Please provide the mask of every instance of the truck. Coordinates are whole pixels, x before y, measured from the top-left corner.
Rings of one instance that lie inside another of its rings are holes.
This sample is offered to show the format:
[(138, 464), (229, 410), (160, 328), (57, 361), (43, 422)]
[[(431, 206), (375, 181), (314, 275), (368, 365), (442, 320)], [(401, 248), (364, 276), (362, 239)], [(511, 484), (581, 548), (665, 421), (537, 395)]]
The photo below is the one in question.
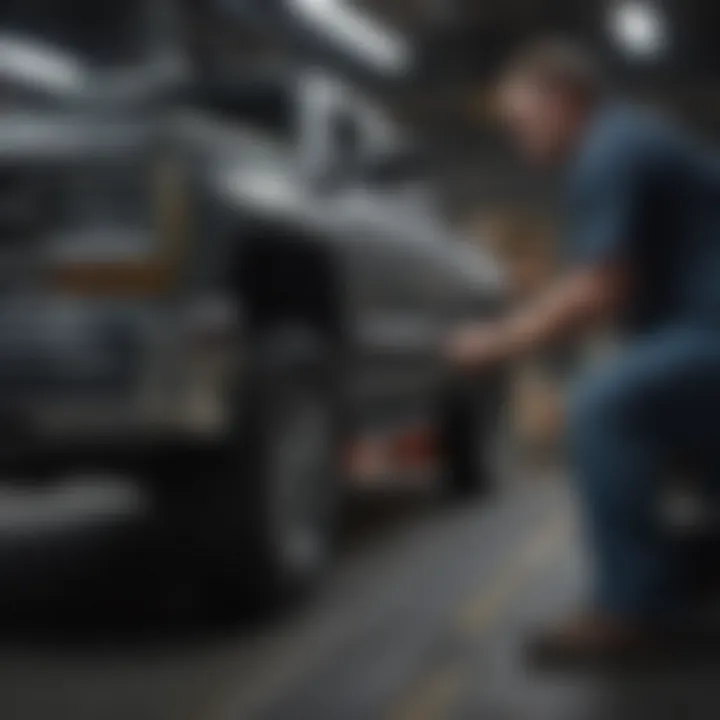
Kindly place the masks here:
[(253, 71), (237, 76), (197, 63), (186, 49), (180, 2), (133, 2), (108, 6), (79, 0), (25, 0), (3, 4), (0, 41), (0, 469), (6, 477), (56, 477), (63, 473), (104, 470), (134, 474), (186, 561), (187, 569), (236, 578), (257, 591), (276, 593), (308, 587), (326, 570), (335, 549), (354, 448), (366, 437), (399, 437), (415, 428), (429, 428), (447, 493), (464, 498), (487, 491), (493, 482), (493, 456), (505, 387), (500, 377), (459, 378), (442, 357), (443, 338), (459, 322), (496, 316), (506, 301), (505, 281), (490, 257), (456, 237), (424, 192), (392, 176), (404, 146), (397, 133), (372, 106), (337, 80), (315, 72)]

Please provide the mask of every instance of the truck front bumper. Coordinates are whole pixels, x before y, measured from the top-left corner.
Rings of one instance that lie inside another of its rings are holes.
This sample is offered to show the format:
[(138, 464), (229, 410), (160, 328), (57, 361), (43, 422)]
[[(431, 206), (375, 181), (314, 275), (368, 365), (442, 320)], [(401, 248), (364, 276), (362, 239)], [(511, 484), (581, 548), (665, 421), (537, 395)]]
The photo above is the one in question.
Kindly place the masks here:
[(92, 422), (89, 416), (83, 419), (76, 415), (73, 423), (68, 415), (61, 424), (49, 424), (37, 421), (37, 416), (11, 414), (0, 414), (0, 477), (38, 477), (77, 471), (112, 471), (140, 473), (162, 465), (180, 464), (191, 457), (211, 457), (229, 445), (229, 429), (224, 426), (194, 426), (187, 419), (163, 422), (148, 422), (147, 418), (114, 416), (107, 412), (102, 421)]

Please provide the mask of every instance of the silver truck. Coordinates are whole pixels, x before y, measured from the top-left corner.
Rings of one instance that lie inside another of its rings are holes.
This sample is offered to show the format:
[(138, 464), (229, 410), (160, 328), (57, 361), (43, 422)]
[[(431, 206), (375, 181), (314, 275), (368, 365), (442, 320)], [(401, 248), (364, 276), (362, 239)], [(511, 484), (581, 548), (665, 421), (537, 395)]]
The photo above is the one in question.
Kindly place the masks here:
[(370, 106), (335, 80), (302, 71), (208, 78), (183, 49), (181, 7), (172, 3), (91, 4), (75, 0), (21, 1), (1, 11), (0, 70), (0, 467), (7, 476), (51, 477), (76, 470), (120, 470), (141, 478), (150, 500), (178, 539), (188, 563), (236, 576), (257, 588), (277, 590), (303, 586), (318, 576), (332, 557), (346, 480), (348, 448), (360, 437), (424, 425), (436, 430), (445, 488), (463, 498), (488, 489), (502, 380), (461, 381), (442, 363), (441, 338), (460, 320), (498, 313), (506, 299), (502, 277), (490, 259), (453, 236), (422, 190), (377, 172), (398, 157), (398, 134)]

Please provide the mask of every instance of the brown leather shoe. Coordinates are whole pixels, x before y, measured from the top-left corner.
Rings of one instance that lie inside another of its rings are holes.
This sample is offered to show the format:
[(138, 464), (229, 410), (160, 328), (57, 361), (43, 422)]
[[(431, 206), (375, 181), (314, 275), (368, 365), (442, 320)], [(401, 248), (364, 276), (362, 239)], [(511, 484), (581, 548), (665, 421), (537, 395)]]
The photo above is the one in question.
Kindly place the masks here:
[(528, 653), (531, 663), (539, 668), (564, 669), (602, 668), (612, 670), (630, 664), (651, 662), (658, 659), (664, 646), (664, 639), (659, 632), (651, 632), (647, 627), (601, 613), (589, 612), (572, 618), (531, 638), (528, 647)]

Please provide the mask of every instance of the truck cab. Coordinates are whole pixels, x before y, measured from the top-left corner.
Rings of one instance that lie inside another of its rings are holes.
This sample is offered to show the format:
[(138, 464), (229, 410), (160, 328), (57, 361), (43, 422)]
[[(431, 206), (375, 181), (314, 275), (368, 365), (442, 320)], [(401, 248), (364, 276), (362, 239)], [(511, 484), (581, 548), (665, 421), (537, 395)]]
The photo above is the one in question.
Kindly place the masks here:
[(0, 458), (4, 473), (43, 474), (102, 468), (133, 473), (145, 479), (153, 502), (196, 547), (186, 558), (202, 558), (202, 569), (234, 574), (252, 585), (276, 590), (308, 585), (331, 558), (353, 447), (369, 436), (397, 436), (418, 427), (431, 429), (449, 491), (462, 497), (483, 490), (488, 484), (488, 447), (501, 399), (501, 381), (461, 382), (442, 361), (444, 334), (459, 320), (496, 314), (504, 302), (504, 280), (491, 260), (458, 241), (432, 205), (429, 187), (384, 173), (402, 153), (403, 135), (361, 94), (310, 67), (241, 73), (195, 63), (185, 44), (182, 4), (135, 2), (109, 8), (81, 0), (25, 0), (4, 6), (0, 50), (0, 409), (4, 435)]

